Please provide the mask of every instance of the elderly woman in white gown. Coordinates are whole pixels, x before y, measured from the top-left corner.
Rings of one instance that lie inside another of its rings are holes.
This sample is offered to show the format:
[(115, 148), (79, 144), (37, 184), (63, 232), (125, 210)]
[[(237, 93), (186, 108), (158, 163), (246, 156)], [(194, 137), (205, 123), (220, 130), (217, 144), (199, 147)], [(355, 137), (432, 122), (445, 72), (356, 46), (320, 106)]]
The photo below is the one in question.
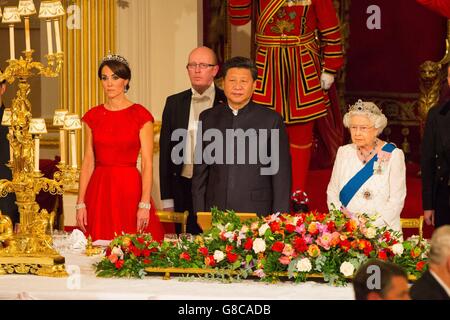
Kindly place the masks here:
[(378, 107), (373, 103), (359, 100), (356, 104), (350, 107), (343, 120), (344, 124), (350, 131), (352, 143), (341, 147), (338, 150), (331, 177), (327, 190), (327, 201), (330, 211), (333, 206), (354, 213), (365, 213), (371, 216), (376, 215), (375, 225), (379, 227), (386, 226), (390, 229), (401, 231), (400, 216), (406, 195), (406, 173), (404, 156), (403, 152), (391, 143), (380, 140), (378, 136), (387, 125), (387, 120)]

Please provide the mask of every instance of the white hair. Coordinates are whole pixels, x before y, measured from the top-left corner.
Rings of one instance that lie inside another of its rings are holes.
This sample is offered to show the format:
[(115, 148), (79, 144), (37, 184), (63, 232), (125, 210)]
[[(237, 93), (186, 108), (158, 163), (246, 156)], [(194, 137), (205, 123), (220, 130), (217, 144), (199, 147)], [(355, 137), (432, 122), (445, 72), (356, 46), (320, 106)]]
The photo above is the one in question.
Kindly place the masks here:
[(362, 100), (358, 100), (358, 102), (353, 105), (349, 107), (349, 111), (344, 115), (343, 119), (343, 123), (346, 128), (349, 128), (351, 119), (354, 116), (362, 116), (367, 117), (373, 126), (378, 130), (377, 135), (381, 134), (384, 129), (387, 125), (387, 119), (385, 115), (381, 111), (373, 102), (363, 102)]
[(446, 261), (450, 256), (450, 225), (446, 225), (438, 228), (434, 231), (432, 236), (431, 243), (431, 247), (429, 256), (430, 262), (439, 265), (446, 262)]

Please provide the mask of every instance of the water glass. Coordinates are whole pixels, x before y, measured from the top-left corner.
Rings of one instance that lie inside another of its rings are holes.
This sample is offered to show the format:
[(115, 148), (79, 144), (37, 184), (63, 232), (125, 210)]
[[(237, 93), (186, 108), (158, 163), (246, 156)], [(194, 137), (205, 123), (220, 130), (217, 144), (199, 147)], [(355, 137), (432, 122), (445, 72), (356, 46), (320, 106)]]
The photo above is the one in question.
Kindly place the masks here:
[(190, 233), (181, 233), (179, 236), (179, 240), (182, 242), (188, 241), (186, 242), (192, 242), (194, 239), (193, 235)]
[(178, 242), (178, 237), (176, 233), (167, 233), (169, 234), (164, 234), (164, 242), (174, 243), (172, 244), (174, 244)]

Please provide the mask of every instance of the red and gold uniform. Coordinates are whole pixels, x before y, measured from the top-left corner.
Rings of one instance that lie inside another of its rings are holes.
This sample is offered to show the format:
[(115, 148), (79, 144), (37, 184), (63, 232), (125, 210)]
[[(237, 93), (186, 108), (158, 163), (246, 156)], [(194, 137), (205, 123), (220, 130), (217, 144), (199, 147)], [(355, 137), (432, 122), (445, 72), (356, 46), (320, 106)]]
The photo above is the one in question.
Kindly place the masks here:
[(417, 2), (427, 7), (432, 10), (433, 10), (450, 19), (450, 1), (448, 0), (417, 0)]
[[(257, 103), (264, 105), (275, 110), (282, 115), (287, 125), (291, 147), (293, 182), (293, 190), (304, 188), (311, 150), (313, 124), (312, 120), (325, 116), (330, 102), (327, 92), (321, 88), (320, 78), (322, 71), (334, 75), (343, 64), (343, 56), (339, 23), (336, 12), (331, 0), (229, 0), (229, 14), (231, 23), (235, 25), (242, 25), (247, 23), (251, 20), (253, 11), (252, 2), (256, 4), (256, 22), (255, 39), (257, 47), (255, 58), (258, 70), (258, 77), (253, 99)], [(321, 49), (316, 37), (320, 37)]]

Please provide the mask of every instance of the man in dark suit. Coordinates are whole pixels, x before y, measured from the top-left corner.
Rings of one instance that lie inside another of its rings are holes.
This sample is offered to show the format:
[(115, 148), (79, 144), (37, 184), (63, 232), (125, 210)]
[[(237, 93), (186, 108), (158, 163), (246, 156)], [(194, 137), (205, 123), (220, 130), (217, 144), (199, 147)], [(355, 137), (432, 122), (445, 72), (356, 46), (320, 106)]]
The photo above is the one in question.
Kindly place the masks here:
[(410, 291), (412, 299), (417, 300), (450, 300), (450, 226), (442, 226), (435, 230), (433, 233), (431, 241), (431, 247), (429, 255), (429, 270), (425, 271), (421, 278), (415, 282)]
[[(450, 186), (449, 188), (450, 181), (449, 177), (450, 167), (450, 100), (441, 105), (433, 107), (429, 110), (428, 114), (422, 142), (421, 159), (422, 189), (422, 198), (425, 222), (429, 225), (433, 225), (437, 227), (450, 224)], [(450, 86), (450, 68), (448, 68), (448, 77), (447, 79)]]
[[(193, 153), (195, 146), (196, 129), (200, 113), (225, 99), (223, 91), (214, 86), (214, 79), (219, 69), (216, 54), (210, 49), (206, 47), (198, 47), (191, 52), (188, 59), (187, 70), (192, 88), (168, 97), (164, 109), (162, 119), (162, 126), (160, 136), (160, 150), (159, 169), (161, 198), (163, 202), (164, 210), (182, 212), (188, 210), (189, 214), (187, 226), (187, 232), (198, 234), (201, 230), (197, 223), (195, 214), (192, 209), (192, 195)], [(179, 139), (182, 139), (182, 148), (185, 152), (180, 154), (173, 149), (179, 144)], [(174, 132), (181, 132), (185, 134), (175, 137)], [(177, 161), (177, 157), (181, 157), (183, 161)], [(177, 233), (180, 231), (177, 225)]]
[(249, 59), (241, 57), (230, 58), (223, 66), (224, 90), (228, 102), (205, 111), (200, 116), (192, 187), (194, 207), (194, 212), (209, 211), (215, 206), (222, 210), (230, 209), (239, 212), (254, 212), (261, 216), (277, 212), (290, 212), (291, 164), (287, 134), (283, 120), (279, 114), (269, 108), (252, 102), (251, 98), (256, 85), (257, 71), (254, 62)]
[[(5, 165), (9, 162), (10, 156), (10, 146), (7, 137), (8, 132), (9, 128), (5, 126), (0, 126), (0, 180), (5, 179), (12, 180), (12, 175), (11, 170)], [(19, 215), (17, 207), (15, 203), (15, 194), (10, 194), (4, 198), (0, 197), (0, 210), (3, 214), (7, 215), (11, 218), (13, 225), (19, 222)], [(6, 91), (6, 79), (0, 83), (0, 122), (3, 117), (5, 107), (2, 100), (2, 96)]]

